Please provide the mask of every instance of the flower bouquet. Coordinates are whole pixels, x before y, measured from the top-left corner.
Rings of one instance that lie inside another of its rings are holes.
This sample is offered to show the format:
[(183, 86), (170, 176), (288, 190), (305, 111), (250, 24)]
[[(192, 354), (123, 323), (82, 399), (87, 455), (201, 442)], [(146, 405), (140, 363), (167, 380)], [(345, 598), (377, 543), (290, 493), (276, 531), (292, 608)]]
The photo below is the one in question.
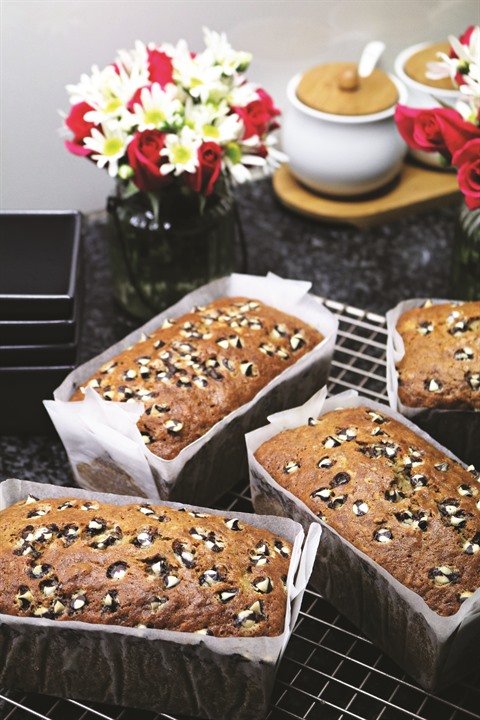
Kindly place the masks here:
[(64, 143), (70, 152), (86, 158), (117, 180), (116, 196), (108, 204), (115, 232), (111, 246), (116, 299), (140, 318), (174, 303), (180, 296), (211, 279), (231, 272), (233, 261), (234, 207), (230, 185), (251, 179), (253, 169), (268, 173), (284, 159), (275, 146), (279, 112), (267, 91), (246, 80), (245, 73), (251, 60), (250, 53), (234, 51), (224, 34), (204, 29), (205, 50), (193, 54), (183, 39), (175, 46), (137, 43), (132, 51), (120, 51), (115, 61), (102, 70), (94, 66), (90, 75), (82, 75), (78, 84), (67, 86), (72, 107), (63, 124), (74, 135)]
[(428, 64), (426, 74), (431, 80), (449, 76), (462, 95), (454, 107), (441, 106), (432, 108), (412, 108), (399, 104), (396, 109), (395, 118), (400, 134), (411, 148), (429, 153), (440, 153), (445, 165), (451, 165), (456, 167), (459, 185), (469, 209), (480, 208), (480, 26), (471, 26), (460, 38), (450, 37), (451, 50), (449, 55), (439, 53), (439, 61)]
[(452, 264), (450, 297), (469, 300), (480, 299), (480, 26), (472, 26), (458, 38), (451, 36), (449, 40), (451, 48), (449, 54), (439, 53), (439, 60), (428, 64), (426, 75), (433, 80), (449, 76), (462, 94), (454, 107), (442, 106), (420, 110), (398, 104), (395, 117), (400, 134), (411, 148), (429, 153), (439, 153), (445, 165), (456, 168), (458, 183), (465, 201), (460, 211), (456, 234)]

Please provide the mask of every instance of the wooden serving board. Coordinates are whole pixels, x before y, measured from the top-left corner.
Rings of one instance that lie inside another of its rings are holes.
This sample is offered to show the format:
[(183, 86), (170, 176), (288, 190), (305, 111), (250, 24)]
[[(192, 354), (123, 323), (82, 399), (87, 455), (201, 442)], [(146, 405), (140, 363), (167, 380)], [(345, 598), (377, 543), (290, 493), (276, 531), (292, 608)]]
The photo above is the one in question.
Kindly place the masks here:
[(407, 159), (404, 163), (398, 179), (385, 188), (360, 198), (336, 198), (318, 194), (302, 185), (292, 174), (286, 164), (282, 166), (274, 173), (273, 184), (275, 193), (284, 206), (305, 216), (336, 224), (350, 224), (360, 228), (366, 228), (396, 219), (406, 215), (431, 209), (441, 204), (457, 201), (461, 196), (455, 172), (427, 168)]

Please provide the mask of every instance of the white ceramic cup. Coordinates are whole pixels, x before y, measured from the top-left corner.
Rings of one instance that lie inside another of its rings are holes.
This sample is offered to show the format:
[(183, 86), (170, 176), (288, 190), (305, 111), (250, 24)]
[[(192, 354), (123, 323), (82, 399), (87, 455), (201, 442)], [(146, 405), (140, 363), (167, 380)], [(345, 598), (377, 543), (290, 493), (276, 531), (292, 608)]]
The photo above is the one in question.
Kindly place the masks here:
[[(296, 92), (301, 77), (300, 73), (290, 80), (287, 87), (288, 102), (282, 126), (282, 147), (289, 158), (289, 167), (294, 176), (310, 189), (323, 194), (346, 197), (365, 194), (381, 187), (389, 182), (399, 173), (407, 148), (398, 132), (394, 119), (395, 104), (381, 112), (365, 115), (339, 115), (322, 112), (307, 106), (298, 99)], [(397, 78), (390, 76), (398, 90), (400, 102), (404, 103), (407, 96), (406, 89)]]
[[(403, 82), (407, 89), (407, 104), (413, 108), (429, 108), (440, 107), (443, 103), (454, 108), (456, 102), (461, 96), (460, 90), (437, 88), (418, 82), (407, 75), (404, 68), (409, 59), (415, 54), (423, 50), (434, 43), (430, 42), (424, 42), (405, 48), (396, 58), (394, 64), (395, 73), (399, 79)], [(439, 153), (428, 153), (412, 149), (409, 150), (410, 154), (424, 164), (438, 168), (446, 169), (443, 163), (443, 159)]]

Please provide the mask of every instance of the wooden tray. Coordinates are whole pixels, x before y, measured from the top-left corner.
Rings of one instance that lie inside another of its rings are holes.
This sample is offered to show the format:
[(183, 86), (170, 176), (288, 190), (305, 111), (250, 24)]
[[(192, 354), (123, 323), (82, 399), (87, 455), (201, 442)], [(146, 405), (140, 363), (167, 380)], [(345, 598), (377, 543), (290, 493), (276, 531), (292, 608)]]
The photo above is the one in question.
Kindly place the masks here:
[(317, 194), (303, 186), (292, 174), (287, 165), (281, 166), (275, 173), (273, 179), (274, 191), (283, 205), (292, 210), (308, 217), (336, 224), (351, 224), (359, 228), (365, 228), (384, 223), (412, 213), (431, 209), (439, 205), (458, 200), (461, 196), (455, 172), (428, 168), (407, 160), (403, 165), (400, 175), (392, 184), (376, 192), (360, 198), (335, 198)]

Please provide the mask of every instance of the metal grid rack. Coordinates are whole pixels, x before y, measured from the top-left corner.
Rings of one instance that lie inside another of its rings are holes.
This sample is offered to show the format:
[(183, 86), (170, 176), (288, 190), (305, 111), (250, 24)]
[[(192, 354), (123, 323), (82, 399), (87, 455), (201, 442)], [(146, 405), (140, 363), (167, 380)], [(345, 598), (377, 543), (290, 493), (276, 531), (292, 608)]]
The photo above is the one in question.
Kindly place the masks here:
[[(307, 588), (297, 624), (279, 668), (267, 720), (433, 720), (480, 720), (480, 671), (435, 696), (424, 691), (329, 605), (317, 592)], [(324, 299), (324, 304), (339, 316), (340, 328), (328, 387), (330, 395), (352, 388), (377, 401), (386, 402), (385, 371), (386, 324), (384, 317)], [(168, 715), (34, 695), (0, 691), (0, 720), (7, 720), (129, 720), (188, 720)], [(219, 508), (247, 512), (252, 511), (248, 486), (224, 497)]]

